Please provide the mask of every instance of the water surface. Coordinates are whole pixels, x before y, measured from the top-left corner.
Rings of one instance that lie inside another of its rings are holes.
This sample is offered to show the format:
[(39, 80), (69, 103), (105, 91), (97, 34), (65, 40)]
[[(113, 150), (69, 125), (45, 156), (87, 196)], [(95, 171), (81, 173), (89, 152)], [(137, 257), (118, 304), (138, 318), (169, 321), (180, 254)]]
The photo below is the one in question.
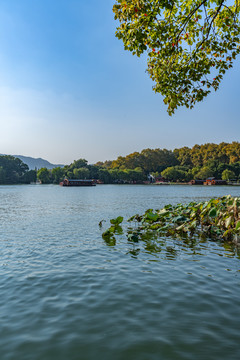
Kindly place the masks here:
[(229, 194), (239, 196), (239, 187), (149, 186), (107, 185), (85, 188), (64, 188), (57, 186), (0, 186), (0, 287), (1, 291), (0, 360), (31, 360), (120, 359), (137, 360), (226, 359), (239, 360), (240, 325), (238, 317), (240, 310), (240, 260), (238, 248), (220, 243), (197, 240), (193, 242), (161, 238), (156, 242), (148, 242), (131, 245), (123, 235), (113, 247), (107, 245), (102, 238), (98, 224), (100, 220), (122, 215), (126, 219), (137, 212), (142, 213), (149, 208), (160, 208), (166, 204), (203, 200)]

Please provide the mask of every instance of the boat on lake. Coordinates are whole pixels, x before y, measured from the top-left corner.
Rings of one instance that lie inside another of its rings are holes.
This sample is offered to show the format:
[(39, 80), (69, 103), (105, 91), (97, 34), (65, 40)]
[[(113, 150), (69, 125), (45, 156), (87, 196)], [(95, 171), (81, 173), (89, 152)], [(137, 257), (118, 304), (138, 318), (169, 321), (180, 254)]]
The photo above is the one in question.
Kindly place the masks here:
[(209, 177), (209, 179), (208, 177), (204, 183), (204, 185), (227, 185), (227, 181), (226, 180), (216, 179), (213, 177)]
[(92, 180), (73, 179), (65, 179), (59, 184), (62, 186), (96, 186), (95, 182)]
[(200, 180), (198, 179), (192, 180), (188, 183), (191, 185), (227, 185), (227, 181), (219, 179), (215, 179), (214, 177), (210, 177), (205, 180)]

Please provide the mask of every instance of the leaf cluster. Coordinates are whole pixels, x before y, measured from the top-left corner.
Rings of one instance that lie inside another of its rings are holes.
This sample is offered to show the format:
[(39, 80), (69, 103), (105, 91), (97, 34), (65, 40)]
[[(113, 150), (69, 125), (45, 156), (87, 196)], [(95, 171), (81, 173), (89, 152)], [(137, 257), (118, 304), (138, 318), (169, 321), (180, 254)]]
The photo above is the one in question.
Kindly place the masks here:
[(180, 105), (191, 109), (197, 102), (202, 101), (213, 90), (217, 91), (226, 71), (233, 66), (233, 62), (240, 51), (240, 28), (239, 17), (240, 5), (238, 0), (136, 0), (116, 0), (113, 10), (115, 17), (119, 22), (116, 33), (116, 37), (123, 41), (125, 50), (131, 51), (133, 55), (142, 56), (145, 52), (148, 56), (147, 63), (147, 72), (154, 83), (153, 90), (162, 94), (164, 103), (168, 106), (168, 112), (171, 116)]
[(182, 204), (176, 205), (178, 206), (166, 205), (163, 209), (154, 211), (151, 209), (146, 211), (142, 216), (136, 215), (129, 219), (130, 222), (134, 221), (138, 223), (141, 233), (152, 231), (156, 232), (162, 236), (184, 236), (203, 235), (213, 239), (234, 240), (234, 236), (240, 236), (240, 198), (228, 196), (219, 198), (208, 201), (198, 203), (192, 202), (186, 205)]
[[(102, 233), (102, 237), (105, 241), (107, 245), (112, 246), (116, 244), (116, 240), (115, 235), (119, 235), (123, 233), (123, 230), (120, 224), (123, 222), (123, 217), (119, 216), (117, 218), (113, 219), (110, 220), (111, 225), (107, 230)], [(102, 226), (102, 221), (104, 221), (103, 219), (99, 224), (100, 229)]]
[[(230, 195), (203, 202), (192, 202), (188, 204), (179, 204), (175, 206), (170, 204), (159, 210), (148, 209), (143, 215), (136, 214), (127, 221), (136, 225), (128, 227), (127, 234), (128, 240), (135, 242), (146, 239), (148, 237), (158, 237), (162, 236), (167, 237), (193, 238), (195, 236), (201, 237), (202, 236), (213, 240), (232, 241), (237, 241), (240, 237), (240, 197), (232, 197)], [(105, 232), (102, 237), (106, 236)]]

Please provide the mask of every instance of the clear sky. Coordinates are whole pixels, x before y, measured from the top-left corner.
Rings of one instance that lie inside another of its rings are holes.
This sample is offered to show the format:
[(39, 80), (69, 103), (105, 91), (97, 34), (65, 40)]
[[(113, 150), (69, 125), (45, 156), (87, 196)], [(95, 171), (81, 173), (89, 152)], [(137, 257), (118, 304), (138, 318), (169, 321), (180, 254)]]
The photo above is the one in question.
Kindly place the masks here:
[(90, 163), (114, 159), (145, 148), (163, 148), (172, 149), (183, 146), (191, 146), (208, 142), (231, 142), (240, 140), (240, 125), (239, 116), (240, 97), (239, 93), (240, 71), (239, 59), (227, 75), (218, 91), (196, 106), (194, 110), (179, 109), (173, 117), (168, 116), (160, 94), (156, 95), (152, 90), (152, 82), (145, 72), (146, 62), (123, 50), (122, 42), (115, 38), (115, 23), (112, 11), (114, 0), (0, 0), (0, 153), (22, 155), (45, 158), (51, 162), (68, 164), (79, 158), (85, 158)]

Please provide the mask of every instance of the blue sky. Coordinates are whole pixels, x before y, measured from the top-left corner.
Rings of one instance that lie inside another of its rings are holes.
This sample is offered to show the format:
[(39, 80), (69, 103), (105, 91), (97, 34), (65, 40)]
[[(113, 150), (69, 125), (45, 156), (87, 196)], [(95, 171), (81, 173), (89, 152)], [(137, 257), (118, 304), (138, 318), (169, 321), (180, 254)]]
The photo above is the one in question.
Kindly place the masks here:
[(86, 158), (90, 163), (114, 159), (145, 148), (165, 148), (172, 149), (183, 146), (191, 146), (208, 142), (226, 142), (239, 141), (240, 130), (239, 111), (239, 94), (240, 66), (238, 60), (233, 68), (226, 76), (219, 91), (213, 94), (202, 103), (198, 104), (193, 110), (179, 109), (173, 117), (168, 116), (161, 96), (152, 91), (152, 82), (145, 72), (146, 64), (144, 59), (140, 59), (123, 50), (123, 44), (114, 36), (116, 24), (112, 12), (113, 0), (84, 0), (0, 0), (0, 153), (15, 154), (44, 158), (54, 163), (70, 163), (77, 158)]

